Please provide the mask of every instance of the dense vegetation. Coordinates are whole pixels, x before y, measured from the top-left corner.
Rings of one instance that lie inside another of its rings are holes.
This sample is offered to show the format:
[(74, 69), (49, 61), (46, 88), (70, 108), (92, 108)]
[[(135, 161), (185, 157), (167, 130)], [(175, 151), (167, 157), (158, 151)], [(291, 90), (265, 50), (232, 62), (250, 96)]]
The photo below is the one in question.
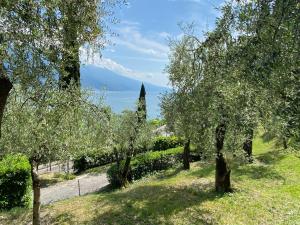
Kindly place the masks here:
[(31, 182), (30, 165), (27, 158), (21, 155), (6, 155), (0, 162), (0, 209), (10, 209), (16, 207), (27, 207), (31, 205)]
[[(177, 166), (182, 163), (183, 157), (183, 150), (182, 146), (177, 148), (174, 148), (166, 150), (157, 151), (144, 153), (145, 154), (140, 154), (136, 156), (132, 159), (128, 173), (128, 181), (132, 181), (140, 179), (145, 176), (153, 173), (159, 171), (168, 169)], [(119, 177), (120, 171), (124, 166), (124, 160), (120, 162), (120, 165), (114, 164), (108, 169), (107, 173), (108, 179), (110, 183), (113, 187), (120, 187), (122, 184)], [(196, 153), (190, 158), (190, 162), (197, 161), (201, 159), (200, 155)]]
[(183, 145), (183, 141), (179, 138), (175, 136), (170, 136), (166, 137), (162, 136), (159, 136), (155, 138), (153, 146), (153, 150), (155, 151), (166, 150), (172, 148), (178, 147)]
[(167, 69), (171, 83), (173, 87), (173, 92), (165, 95), (162, 102), (163, 114), (171, 130), (185, 138), (187, 155), (190, 141), (203, 148), (207, 155), (212, 155), (216, 157), (216, 172), (215, 187), (217, 191), (228, 192), (232, 191), (230, 179), (231, 172), (228, 157), (232, 156), (245, 155), (248, 161), (252, 162), (252, 145), (254, 133), (260, 125), (279, 139), (286, 149), (291, 141), (299, 142), (300, 133), (299, 108), (300, 93), (299, 58), (300, 42), (299, 33), (300, 6), (298, 1), (287, 1), (279, 0), (269, 1), (261, 0), (259, 1), (238, 1), (228, 2), (222, 9), (222, 16), (218, 19), (214, 31), (207, 32), (203, 41), (193, 32), (193, 28), (189, 28), (182, 39), (171, 41), (171, 49), (170, 62)]

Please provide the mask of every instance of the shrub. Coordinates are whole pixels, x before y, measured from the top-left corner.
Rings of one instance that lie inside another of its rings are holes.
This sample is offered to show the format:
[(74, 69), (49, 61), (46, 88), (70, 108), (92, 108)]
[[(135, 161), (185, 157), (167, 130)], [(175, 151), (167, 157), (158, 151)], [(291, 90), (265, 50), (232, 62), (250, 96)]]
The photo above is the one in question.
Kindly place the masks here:
[[(174, 148), (162, 151), (148, 152), (144, 154), (140, 154), (132, 159), (128, 176), (128, 181), (136, 180), (141, 178), (146, 175), (158, 171), (165, 170), (174, 166), (182, 163), (183, 151), (183, 147)], [(124, 165), (124, 161), (125, 160), (121, 161), (119, 168), (117, 164), (113, 164), (108, 170), (107, 174), (110, 184), (115, 187), (120, 187), (120, 173)], [(191, 155), (190, 161), (196, 161), (200, 160), (200, 156), (195, 151)]]
[(25, 156), (21, 155), (6, 155), (0, 162), (0, 209), (10, 209), (14, 207), (29, 207), (31, 200), (31, 167), (28, 160)]
[(102, 154), (96, 153), (91, 153), (79, 156), (74, 159), (74, 163), (73, 168), (76, 173), (79, 173), (88, 169), (100, 166), (106, 165), (110, 163), (115, 162), (115, 157), (113, 153), (112, 152), (108, 152), (106, 153), (100, 153)]
[(160, 136), (156, 138), (155, 137), (154, 146), (153, 144), (153, 149), (154, 151), (158, 151), (165, 150), (178, 147), (181, 146), (183, 146), (183, 140), (175, 136), (163, 137), (165, 136)]
[[(110, 184), (114, 187), (120, 187), (121, 185), (121, 178), (120, 176), (122, 172), (122, 170), (124, 166), (124, 161), (123, 159), (120, 163), (120, 165), (116, 165), (118, 164), (116, 163), (110, 166), (107, 172), (107, 177)], [(127, 178), (128, 178), (128, 181), (132, 181), (131, 173), (131, 169), (130, 167), (130, 171)]]

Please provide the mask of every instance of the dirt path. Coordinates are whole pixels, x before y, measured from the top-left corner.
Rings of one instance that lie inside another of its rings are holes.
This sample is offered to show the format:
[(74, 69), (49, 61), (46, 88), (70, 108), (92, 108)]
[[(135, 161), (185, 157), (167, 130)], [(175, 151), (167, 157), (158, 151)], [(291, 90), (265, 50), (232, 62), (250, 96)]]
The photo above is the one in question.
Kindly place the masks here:
[(105, 173), (101, 174), (88, 174), (80, 176), (73, 180), (68, 181), (59, 183), (55, 185), (43, 188), (41, 188), (41, 202), (43, 205), (52, 203), (53, 202), (73, 197), (79, 195), (78, 181), (79, 181), (80, 187), (80, 194), (83, 195), (89, 193), (94, 192), (102, 188), (107, 185), (108, 185), (108, 181)]

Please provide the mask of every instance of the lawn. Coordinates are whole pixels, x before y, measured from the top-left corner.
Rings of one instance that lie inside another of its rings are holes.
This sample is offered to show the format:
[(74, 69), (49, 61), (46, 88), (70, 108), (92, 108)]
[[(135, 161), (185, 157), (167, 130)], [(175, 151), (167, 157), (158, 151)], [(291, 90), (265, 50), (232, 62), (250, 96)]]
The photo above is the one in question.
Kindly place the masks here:
[[(267, 142), (261, 137), (254, 140), (254, 150), (255, 162), (251, 164), (234, 165), (232, 169), (232, 181), (235, 192), (223, 195), (214, 192), (214, 168), (213, 163), (193, 163), (190, 171), (182, 171), (178, 169), (172, 169), (146, 178), (130, 185), (127, 189), (97, 193), (65, 200), (42, 208), (42, 219), (45, 224), (120, 224), (128, 225), (139, 224), (225, 224), (236, 225), (243, 224), (247, 225), (262, 224), (288, 224), (293, 225), (300, 224), (300, 157), (294, 153), (285, 151), (275, 146), (274, 142)], [(30, 210), (15, 209), (9, 212), (0, 213), (0, 224), (26, 224), (30, 219)]]
[(74, 174), (70, 173), (59, 172), (56, 172), (52, 173), (48, 173), (40, 175), (41, 187), (46, 187), (52, 185), (69, 180), (75, 179), (77, 177)]

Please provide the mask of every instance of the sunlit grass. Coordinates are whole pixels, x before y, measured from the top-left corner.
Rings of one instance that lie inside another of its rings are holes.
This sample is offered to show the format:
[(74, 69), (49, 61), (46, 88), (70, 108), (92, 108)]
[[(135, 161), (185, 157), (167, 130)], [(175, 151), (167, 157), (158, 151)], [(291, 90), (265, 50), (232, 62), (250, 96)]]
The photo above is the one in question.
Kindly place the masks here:
[(47, 187), (47, 186), (56, 184), (57, 183), (69, 180), (75, 179), (77, 177), (73, 174), (71, 173), (67, 173), (61, 172), (63, 173), (54, 172), (56, 173), (48, 173), (40, 175), (41, 186), (43, 187)]

